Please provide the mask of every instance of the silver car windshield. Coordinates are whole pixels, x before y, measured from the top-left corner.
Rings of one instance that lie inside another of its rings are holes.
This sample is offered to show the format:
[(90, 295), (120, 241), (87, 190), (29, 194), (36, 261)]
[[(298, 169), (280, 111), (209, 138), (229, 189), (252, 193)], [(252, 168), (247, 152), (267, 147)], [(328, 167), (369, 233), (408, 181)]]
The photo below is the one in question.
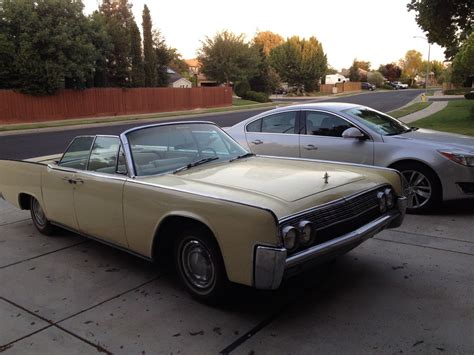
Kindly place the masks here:
[(404, 133), (412, 130), (406, 125), (402, 122), (394, 118), (380, 112), (363, 107), (357, 107), (342, 111), (346, 114), (360, 121), (370, 128), (376, 132), (381, 135), (395, 135)]
[(229, 161), (247, 153), (248, 152), (215, 125), (203, 123), (188, 123), (186, 124), (177, 124), (148, 127), (128, 133), (127, 138), (131, 149), (132, 159), (137, 176), (155, 175), (160, 174), (185, 170), (201, 164), (207, 164), (224, 160)]

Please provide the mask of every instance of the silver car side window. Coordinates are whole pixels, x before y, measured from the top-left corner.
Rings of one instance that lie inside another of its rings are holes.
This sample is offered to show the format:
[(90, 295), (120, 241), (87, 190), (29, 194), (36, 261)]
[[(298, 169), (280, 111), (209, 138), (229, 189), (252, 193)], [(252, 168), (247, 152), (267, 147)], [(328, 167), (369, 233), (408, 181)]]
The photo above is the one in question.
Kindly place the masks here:
[(325, 112), (311, 111), (307, 111), (305, 120), (306, 126), (306, 135), (313, 135), (335, 137), (342, 137), (342, 133), (348, 128), (353, 127), (350, 123), (343, 119), (334, 115)]
[(267, 116), (262, 118), (261, 132), (268, 133), (280, 133), (295, 134), (295, 128), (296, 118), (297, 112), (295, 111), (291, 111), (287, 112), (283, 112)]

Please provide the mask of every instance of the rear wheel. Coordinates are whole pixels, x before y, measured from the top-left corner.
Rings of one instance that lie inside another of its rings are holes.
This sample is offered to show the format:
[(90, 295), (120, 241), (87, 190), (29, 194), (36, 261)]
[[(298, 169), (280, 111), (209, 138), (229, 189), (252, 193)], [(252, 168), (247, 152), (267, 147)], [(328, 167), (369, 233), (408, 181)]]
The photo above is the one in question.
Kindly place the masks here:
[(229, 283), (220, 251), (216, 241), (205, 228), (196, 226), (195, 228), (188, 227), (181, 232), (175, 244), (174, 253), (176, 268), (181, 279), (190, 294), (195, 298), (204, 302), (214, 304), (219, 303), (224, 300), (224, 295)]
[(408, 162), (399, 165), (396, 167), (406, 179), (408, 186), (408, 197), (407, 213), (423, 213), (433, 208), (441, 199), (441, 185), (436, 175), (432, 170), (421, 164), (412, 162)]
[(30, 211), (33, 223), (40, 233), (47, 235), (52, 235), (54, 232), (54, 227), (49, 221), (46, 216), (42, 207), (37, 199), (31, 196), (30, 205)]

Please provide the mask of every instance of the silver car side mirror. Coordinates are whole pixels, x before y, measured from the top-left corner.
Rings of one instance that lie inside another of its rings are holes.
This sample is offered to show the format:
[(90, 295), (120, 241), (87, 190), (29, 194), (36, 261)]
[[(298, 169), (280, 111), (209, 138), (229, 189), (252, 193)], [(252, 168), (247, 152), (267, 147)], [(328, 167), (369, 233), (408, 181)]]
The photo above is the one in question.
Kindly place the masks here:
[(354, 127), (351, 127), (342, 132), (342, 137), (345, 138), (352, 138), (363, 139), (366, 137), (359, 129)]

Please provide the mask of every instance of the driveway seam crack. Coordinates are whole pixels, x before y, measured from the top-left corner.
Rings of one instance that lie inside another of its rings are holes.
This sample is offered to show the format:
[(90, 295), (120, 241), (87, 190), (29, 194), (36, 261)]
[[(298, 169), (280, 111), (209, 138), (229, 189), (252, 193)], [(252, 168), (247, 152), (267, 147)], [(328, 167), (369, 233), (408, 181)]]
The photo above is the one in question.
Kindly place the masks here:
[(439, 248), (421, 245), (416, 244), (412, 243), (402, 242), (390, 240), (379, 238), (373, 238), (376, 240), (382, 241), (399, 244), (406, 245), (408, 245), (422, 248), (426, 248), (435, 250), (448, 252), (465, 255), (474, 256), (474, 254), (470, 253), (463, 252), (446, 249)]
[[(460, 239), (444, 237), (440, 236), (435, 236), (426, 234), (410, 232), (404, 231), (394, 230), (391, 232), (394, 232), (404, 234), (410, 234), (418, 236), (428, 237), (432, 238), (443, 239), (453, 241), (469, 243), (473, 243), (474, 245), (474, 241), (469, 241)], [(379, 239), (377, 236), (376, 239)]]
[(33, 260), (39, 258), (61, 251), (80, 245), (87, 243), (90, 243), (90, 240), (86, 240), (61, 248), (42, 254), (29, 258), (3, 266), (0, 266), (0, 270), (6, 268), (16, 265)]

